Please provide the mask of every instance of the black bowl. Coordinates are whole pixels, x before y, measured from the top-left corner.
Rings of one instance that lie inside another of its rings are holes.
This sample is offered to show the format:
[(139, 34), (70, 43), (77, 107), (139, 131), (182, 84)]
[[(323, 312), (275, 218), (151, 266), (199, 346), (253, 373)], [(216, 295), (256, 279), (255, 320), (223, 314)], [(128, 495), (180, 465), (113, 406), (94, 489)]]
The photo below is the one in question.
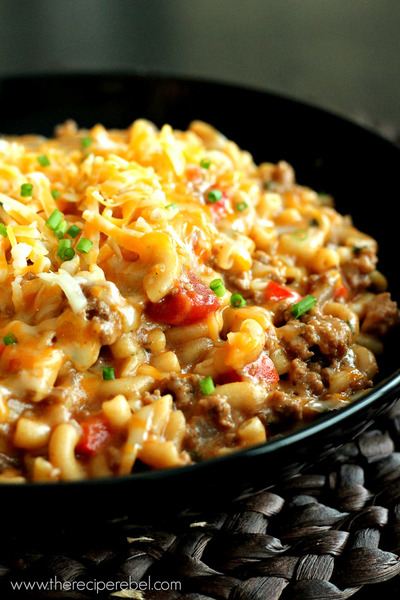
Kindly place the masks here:
[[(0, 134), (34, 133), (51, 135), (56, 125), (72, 117), (80, 127), (90, 127), (97, 123), (113, 128), (125, 128), (137, 118), (145, 117), (159, 126), (167, 122), (175, 128), (186, 129), (191, 120), (201, 119), (210, 123), (253, 155), (256, 162), (286, 160), (294, 166), (298, 182), (334, 195), (339, 212), (352, 214), (356, 226), (376, 238), (380, 245), (379, 267), (388, 277), (393, 298), (400, 300), (400, 285), (396, 267), (398, 224), (395, 216), (398, 197), (398, 169), (400, 162), (400, 149), (392, 143), (346, 119), (309, 105), (266, 92), (212, 82), (133, 74), (75, 74), (7, 78), (0, 81)], [(359, 434), (400, 397), (400, 373), (397, 354), (398, 335), (387, 339), (385, 352), (380, 361), (380, 373), (376, 387), (343, 409), (323, 415), (312, 424), (259, 446), (183, 468), (151, 472), (105, 480), (48, 484), (0, 485), (0, 493), (13, 527), (16, 522), (61, 525), (119, 518), (129, 514), (136, 520), (166, 518), (186, 509), (203, 510), (269, 487), (305, 468)], [(21, 513), (21, 501), (26, 508)]]

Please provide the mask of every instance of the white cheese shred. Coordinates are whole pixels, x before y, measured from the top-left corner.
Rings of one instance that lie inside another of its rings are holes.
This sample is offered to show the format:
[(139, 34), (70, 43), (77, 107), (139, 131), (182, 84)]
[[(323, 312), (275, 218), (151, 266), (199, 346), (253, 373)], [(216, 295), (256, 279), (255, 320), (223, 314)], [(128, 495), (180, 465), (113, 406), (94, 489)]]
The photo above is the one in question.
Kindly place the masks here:
[(48, 272), (50, 273), (39, 273), (38, 275), (42, 280), (59, 285), (65, 294), (74, 313), (78, 313), (86, 309), (87, 304), (87, 300), (77, 280), (64, 269), (60, 268), (58, 273)]

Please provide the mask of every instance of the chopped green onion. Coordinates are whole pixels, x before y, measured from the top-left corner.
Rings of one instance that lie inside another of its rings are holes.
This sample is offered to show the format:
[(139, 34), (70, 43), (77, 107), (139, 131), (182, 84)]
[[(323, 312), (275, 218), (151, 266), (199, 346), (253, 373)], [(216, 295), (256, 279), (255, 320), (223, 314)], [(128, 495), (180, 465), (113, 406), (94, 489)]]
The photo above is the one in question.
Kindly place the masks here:
[(74, 224), (68, 228), (66, 233), (71, 237), (74, 239), (80, 234), (81, 230), (81, 228), (80, 228)]
[(59, 241), (57, 253), (63, 261), (70, 260), (72, 259), (74, 255), (74, 251), (71, 246), (71, 241), (72, 240), (63, 238)]
[(204, 395), (208, 395), (212, 394), (215, 390), (215, 388), (213, 380), (211, 376), (205, 376), (200, 382), (200, 384), (201, 390)]
[(93, 244), (94, 243), (86, 238), (82, 237), (79, 241), (76, 247), (76, 250), (80, 252), (86, 253), (89, 252), (90, 249)]
[(55, 189), (51, 191), (51, 194), (54, 199), (58, 198), (60, 196), (60, 192), (56, 189)]
[(4, 223), (0, 223), (0, 234), (5, 238), (9, 237), (8, 236), (6, 225)]
[(86, 136), (81, 139), (81, 144), (84, 149), (88, 148), (92, 143), (93, 141), (91, 137), (90, 136)]
[(68, 261), (72, 260), (75, 255), (75, 252), (73, 248), (67, 248), (63, 251), (62, 260), (64, 261)]
[(45, 155), (39, 155), (41, 156), (37, 156), (37, 159), (40, 165), (40, 166), (45, 167), (50, 165), (50, 161), (48, 157)]
[(58, 242), (58, 248), (57, 253), (60, 258), (64, 261), (73, 259), (75, 255), (75, 251), (71, 246), (71, 240), (69, 240), (65, 238), (64, 238)]
[(115, 376), (114, 367), (103, 367), (102, 371), (103, 373), (103, 380), (115, 380)]
[(58, 239), (62, 239), (64, 236), (67, 230), (68, 224), (65, 220), (62, 220), (57, 226), (54, 230), (54, 234)]
[(211, 160), (207, 158), (205, 158), (200, 161), (200, 166), (205, 169), (207, 169), (209, 168), (211, 164)]
[(223, 194), (220, 190), (216, 189), (209, 191), (207, 195), (207, 201), (210, 203), (215, 203), (219, 201), (222, 198)]
[(240, 295), (242, 294), (235, 293), (233, 294), (232, 295), (230, 301), (231, 306), (235, 308), (240, 308), (245, 306), (246, 304), (246, 300)]
[(248, 207), (247, 203), (245, 201), (241, 201), (236, 204), (236, 210), (240, 212), (244, 212)]
[(295, 229), (297, 230), (293, 231), (292, 236), (296, 239), (300, 241), (304, 241), (307, 240), (308, 236), (308, 233), (306, 229)]
[(33, 184), (29, 183), (25, 183), (21, 185), (20, 192), (22, 197), (28, 197), (32, 196), (33, 190)]
[(308, 295), (300, 301), (292, 306), (290, 309), (290, 311), (294, 318), (298, 318), (306, 312), (308, 311), (316, 305), (317, 301), (315, 297), (311, 295)]
[(175, 203), (171, 203), (171, 204), (165, 206), (166, 209), (177, 209), (178, 207), (179, 206)]
[(225, 295), (226, 291), (224, 284), (221, 279), (215, 279), (210, 282), (210, 289), (215, 293), (217, 297), (222, 297)]
[(4, 345), (14, 345), (18, 343), (18, 340), (15, 334), (11, 333), (8, 333), (7, 335), (3, 337), (3, 341)]
[(54, 231), (58, 226), (61, 222), (63, 218), (63, 214), (57, 209), (55, 209), (45, 223), (46, 226), (50, 229)]

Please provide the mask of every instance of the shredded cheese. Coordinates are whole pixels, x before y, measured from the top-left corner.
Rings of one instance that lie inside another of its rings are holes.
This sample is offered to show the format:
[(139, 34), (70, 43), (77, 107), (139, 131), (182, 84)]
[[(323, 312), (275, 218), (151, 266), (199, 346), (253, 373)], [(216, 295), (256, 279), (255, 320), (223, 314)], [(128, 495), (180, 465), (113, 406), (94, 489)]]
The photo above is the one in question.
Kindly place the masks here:
[(87, 305), (87, 300), (77, 280), (65, 270), (60, 268), (58, 273), (39, 273), (38, 277), (44, 281), (54, 284), (57, 284), (64, 292), (70, 304), (72, 309), (75, 313), (79, 313), (85, 309)]

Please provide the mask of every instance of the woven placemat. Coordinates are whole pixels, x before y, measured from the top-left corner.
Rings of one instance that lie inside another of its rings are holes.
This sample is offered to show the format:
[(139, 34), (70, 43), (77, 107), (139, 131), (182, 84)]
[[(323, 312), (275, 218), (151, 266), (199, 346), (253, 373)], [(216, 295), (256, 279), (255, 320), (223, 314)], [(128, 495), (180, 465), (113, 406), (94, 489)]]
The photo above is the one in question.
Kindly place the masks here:
[(90, 598), (130, 598), (146, 600), (257, 600), (344, 599), (354, 595), (358, 599), (371, 597), (369, 592), (382, 593), (387, 599), (400, 597), (400, 401), (390, 412), (356, 440), (344, 446), (330, 459), (274, 488), (228, 506), (225, 511), (206, 514), (183, 514), (161, 527), (120, 521), (89, 533), (64, 532), (45, 540), (35, 537), (10, 539), (2, 547), (0, 559), (1, 598), (65, 598), (83, 600)]

